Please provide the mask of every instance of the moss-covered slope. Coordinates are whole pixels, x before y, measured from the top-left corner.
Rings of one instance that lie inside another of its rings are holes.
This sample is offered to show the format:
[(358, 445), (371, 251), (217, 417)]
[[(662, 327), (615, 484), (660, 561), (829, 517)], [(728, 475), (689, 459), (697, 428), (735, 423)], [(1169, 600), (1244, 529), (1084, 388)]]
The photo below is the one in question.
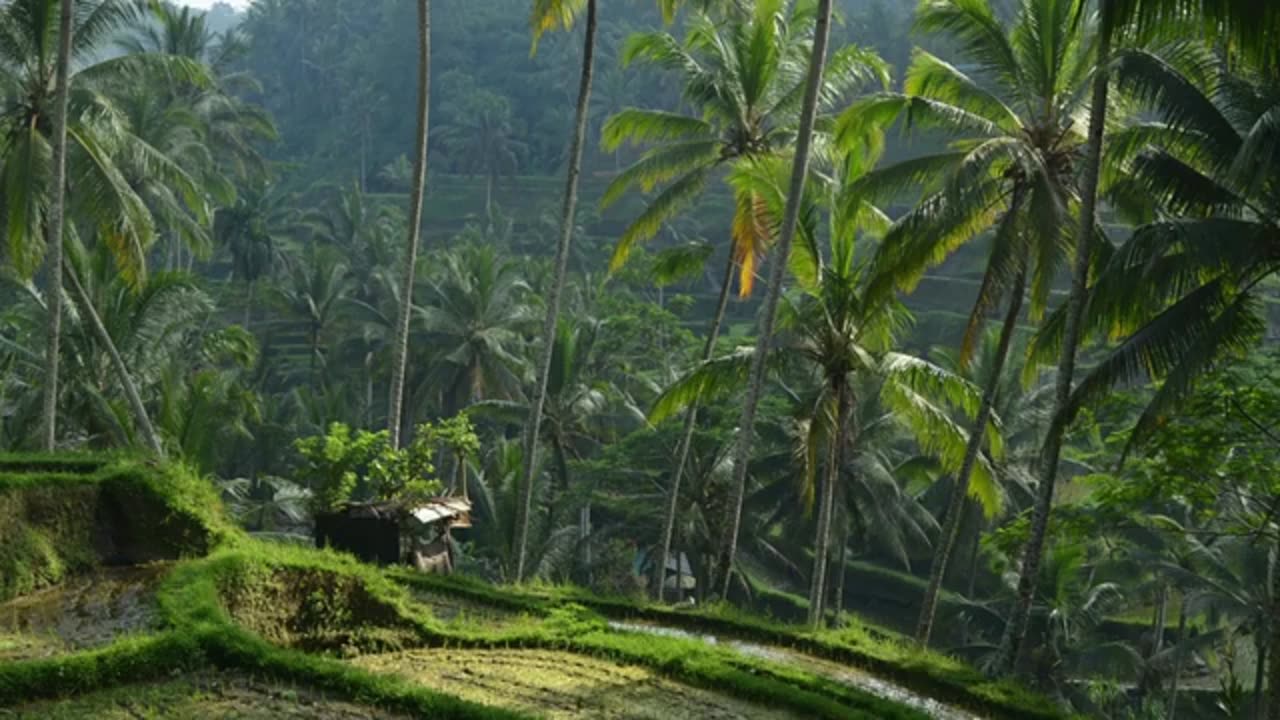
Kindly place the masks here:
[(217, 494), (210, 485), (178, 465), (163, 465), (121, 456), (71, 455), (0, 455), (0, 601), (46, 588), (74, 575), (109, 565), (129, 565), (203, 555), (235, 534), (222, 514)]

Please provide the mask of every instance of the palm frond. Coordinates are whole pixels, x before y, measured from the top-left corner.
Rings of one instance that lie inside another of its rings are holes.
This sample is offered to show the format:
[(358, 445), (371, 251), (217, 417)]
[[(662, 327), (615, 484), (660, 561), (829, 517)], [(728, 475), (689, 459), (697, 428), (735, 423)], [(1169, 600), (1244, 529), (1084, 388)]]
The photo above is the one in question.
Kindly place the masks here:
[(709, 399), (720, 397), (741, 388), (746, 381), (755, 352), (754, 346), (737, 349), (733, 354), (716, 358), (700, 365), (684, 375), (660, 394), (649, 413), (648, 421), (655, 425), (696, 403), (703, 404)]

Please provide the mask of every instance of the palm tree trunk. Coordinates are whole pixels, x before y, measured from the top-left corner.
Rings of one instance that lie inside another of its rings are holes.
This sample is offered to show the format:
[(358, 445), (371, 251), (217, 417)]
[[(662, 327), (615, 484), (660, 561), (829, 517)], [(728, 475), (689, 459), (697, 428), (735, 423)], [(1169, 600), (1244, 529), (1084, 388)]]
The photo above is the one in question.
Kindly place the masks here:
[(242, 323), (242, 327), (247, 330), (250, 329), (256, 284), (256, 280), (250, 280), (247, 284), (247, 291)]
[(45, 383), (42, 412), (43, 448), (51, 452), (56, 446), (62, 300), (63, 230), (65, 219), (67, 132), (69, 67), (73, 32), (74, 0), (63, 0), (60, 9), (58, 57), (56, 63), (56, 87), (53, 114), (53, 183), (46, 240), (48, 271)]
[(387, 423), (391, 446), (396, 449), (400, 448), (404, 391), (409, 341), (410, 316), (413, 304), (413, 292), (421, 230), (427, 163), (429, 124), (430, 66), (430, 0), (418, 0), (419, 32), (418, 109), (415, 165), (410, 198), (409, 226), (401, 286), (399, 315), (397, 319), (396, 334)]
[(819, 0), (812, 51), (809, 64), (789, 191), (763, 309), (747, 394), (742, 410), (734, 459), (734, 479), (730, 509), (731, 517), (719, 569), (723, 597), (727, 598), (731, 584), (745, 494), (747, 469), (754, 441), (755, 419), (765, 380), (767, 355), (769, 351), (789, 255), (797, 227), (800, 205), (807, 177), (812, 141), (828, 47), (833, 0)]
[(1255, 639), (1256, 657), (1256, 663), (1253, 690), (1253, 720), (1262, 720), (1265, 716), (1265, 698), (1264, 689), (1267, 672), (1268, 652), (1267, 640), (1260, 635)]
[(537, 387), (526, 424), (524, 441), (525, 445), (523, 475), (521, 489), (522, 495), (518, 516), (517, 583), (524, 580), (530, 515), (532, 508), (534, 471), (536, 466), (540, 425), (547, 394), (556, 329), (559, 317), (561, 295), (565, 285), (577, 204), (579, 179), (586, 136), (588, 112), (594, 66), (595, 43), (597, 24), (597, 0), (587, 0), (584, 46), (573, 134), (571, 141), (559, 240), (556, 253), (554, 279), (548, 293), (538, 369)]
[(809, 601), (809, 624), (816, 628), (821, 625), (825, 616), (826, 580), (830, 550), (832, 518), (834, 514), (835, 488), (838, 481), (843, 457), (842, 451), (848, 424), (849, 400), (843, 379), (837, 379), (831, 383), (831, 390), (837, 404), (835, 426), (828, 442), (827, 463), (820, 502), (815, 545), (815, 553)]
[(1165, 637), (1165, 628), (1167, 619), (1169, 592), (1169, 586), (1166, 582), (1159, 587), (1157, 604), (1153, 616), (1153, 649), (1152, 654), (1158, 653), (1163, 649)]
[[(657, 600), (662, 603), (665, 599), (665, 580), (678, 508), (680, 489), (696, 426), (698, 406), (696, 400), (686, 411), (684, 427), (676, 451), (676, 462), (674, 467), (664, 525), (662, 550), (657, 568)], [(705, 363), (712, 359), (726, 312), (735, 264), (733, 253), (729, 253), (717, 303), (717, 308), (707, 335), (701, 360)]]
[(1187, 638), (1186, 632), (1188, 596), (1184, 593), (1180, 603), (1178, 633), (1175, 663), (1170, 686), (1170, 692), (1166, 720), (1175, 720), (1178, 695), (1178, 687), (1180, 676), (1183, 670), (1186, 652), (1185, 645)]
[(486, 177), (485, 212), (486, 226), (492, 229), (493, 225), (492, 201), (494, 186), (494, 176), (491, 171)]
[(112, 365), (144, 440), (158, 457), (163, 458), (165, 454), (162, 444), (151, 421), (128, 368), (93, 304), (92, 300), (79, 280), (73, 268), (68, 267), (64, 271), (80, 303), (82, 311), (89, 320), (94, 334), (107, 352)]
[(1270, 568), (1270, 611), (1267, 617), (1269, 652), (1270, 660), (1267, 672), (1268, 696), (1266, 714), (1267, 720), (1280, 720), (1280, 567), (1277, 562), (1277, 555), (1280, 555), (1280, 548), (1275, 548), (1273, 552)]
[(917, 643), (926, 648), (930, 640), (942, 583), (948, 570), (964, 513), (971, 476), (981, 451), (987, 426), (992, 416), (1001, 378), (1023, 305), (1026, 280), (1026, 267), (1024, 261), (1013, 288), (999, 338), (997, 351), (978, 412), (974, 420), (962, 465), (956, 478), (947, 510), (945, 523), (933, 559), (929, 582), (922, 603), (916, 634)]
[(846, 512), (846, 516), (841, 535), (842, 540), (838, 555), (838, 570), (836, 578), (836, 585), (834, 599), (834, 609), (837, 625), (839, 625), (841, 614), (844, 610), (844, 592), (847, 566), (848, 562), (849, 530), (849, 523)]
[(1009, 618), (992, 667), (997, 674), (1011, 671), (1025, 639), (1054, 497), (1059, 461), (1065, 433), (1072, 419), (1066, 416), (1088, 291), (1088, 276), (1096, 214), (1099, 175), (1105, 127), (1110, 75), (1108, 69), (1111, 51), (1111, 34), (1105, 26), (1100, 33), (1097, 66), (1094, 82), (1089, 133), (1081, 192), (1081, 211), (1071, 289), (1067, 304), (1066, 326), (1057, 371), (1055, 394), (1055, 409), (1048, 429), (1041, 456), (1039, 492), (1033, 513), (1028, 541), (1023, 553), (1014, 608)]

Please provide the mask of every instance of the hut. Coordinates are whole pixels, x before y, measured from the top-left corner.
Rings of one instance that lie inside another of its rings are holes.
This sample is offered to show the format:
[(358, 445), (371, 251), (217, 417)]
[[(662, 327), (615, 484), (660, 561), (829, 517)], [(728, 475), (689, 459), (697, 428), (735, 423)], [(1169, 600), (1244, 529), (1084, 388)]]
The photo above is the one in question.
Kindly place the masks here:
[(365, 562), (384, 565), (409, 564), (427, 572), (450, 573), (454, 564), (454, 548), (450, 533), (452, 529), (470, 527), (471, 504), (466, 498), (442, 497), (413, 503), (393, 502), (349, 503), (335, 511), (316, 515), (315, 542), (318, 548), (328, 547), (350, 553)]

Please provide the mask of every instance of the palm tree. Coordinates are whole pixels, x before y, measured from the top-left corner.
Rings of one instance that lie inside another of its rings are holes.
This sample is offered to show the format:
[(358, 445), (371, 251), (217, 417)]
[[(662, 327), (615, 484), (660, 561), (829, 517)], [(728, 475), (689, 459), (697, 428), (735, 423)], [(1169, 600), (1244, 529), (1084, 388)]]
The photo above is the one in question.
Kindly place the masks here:
[(496, 182), (502, 177), (515, 175), (524, 146), (513, 138), (510, 103), (506, 98), (487, 91), (479, 91), (468, 97), (452, 115), (458, 118), (457, 123), (440, 129), (441, 142), (455, 157), (458, 165), (467, 172), (480, 172), (485, 178), (485, 222), (493, 223), (493, 193)]
[(570, 140), (565, 189), (554, 267), (554, 278), (547, 294), (545, 317), (540, 337), (542, 341), (536, 372), (535, 389), (524, 434), (523, 468), (521, 489), (522, 500), (517, 510), (516, 582), (522, 582), (525, 576), (529, 523), (532, 507), (534, 477), (540, 438), (539, 430), (548, 391), (555, 334), (559, 317), (561, 296), (565, 286), (574, 228), (583, 150), (585, 145), (596, 48), (597, 16), (597, 0), (535, 0), (530, 18), (533, 35), (533, 50), (544, 32), (558, 28), (569, 29), (585, 6), (585, 22), (582, 59), (572, 135)]
[[(944, 260), (954, 248), (992, 232), (994, 237), (960, 350), (962, 365), (967, 363), (984, 332), (987, 315), (1008, 298), (990, 380), (999, 380), (1021, 315), (1026, 291), (1030, 286), (1032, 317), (1042, 314), (1062, 259), (1061, 249), (1071, 230), (1068, 210), (1074, 203), (1073, 159), (1084, 140), (1076, 131), (1092, 60), (1085, 2), (1048, 0), (1022, 0), (1017, 15), (1007, 27), (1001, 25), (989, 5), (959, 0), (930, 0), (922, 5), (915, 20), (919, 30), (941, 33), (959, 43), (962, 54), (990, 79), (982, 83), (927, 51), (916, 49), (902, 94), (884, 94), (859, 101), (842, 117), (840, 131), (847, 141), (859, 142), (878, 124), (904, 119), (909, 128), (937, 129), (959, 138), (945, 151), (908, 160), (867, 174), (860, 193), (879, 201), (921, 184), (932, 190), (886, 234), (875, 263), (885, 285), (912, 289), (928, 267)], [(989, 384), (971, 436), (967, 462), (956, 477), (921, 610), (916, 641), (928, 645), (942, 580), (948, 569), (964, 509), (971, 473), (979, 455), (983, 431), (993, 414), (998, 387)]]
[[(92, 230), (113, 248), (122, 274), (136, 288), (145, 278), (145, 255), (155, 236), (156, 217), (128, 178), (142, 176), (181, 189), (191, 212), (200, 212), (205, 196), (186, 172), (160, 150), (147, 143), (122, 122), (116, 100), (131, 82), (163, 80), (201, 85), (209, 81), (203, 68), (184, 59), (150, 54), (121, 56), (69, 70), (64, 85), (69, 94), (65, 130), (68, 139), (62, 162), (67, 165), (62, 184), (41, 168), (53, 154), (52, 128), (45, 120), (58, 114), (48, 89), (56, 80), (59, 52), (52, 47), (54, 3), (49, 0), (20, 0), (0, 8), (0, 33), (6, 38), (0, 53), (0, 84), (14, 100), (0, 117), (3, 137), (3, 206), (11, 257), (18, 271), (26, 276), (39, 264), (44, 249), (61, 256), (61, 242), (49, 242), (54, 218), (43, 211), (59, 192), (66, 193), (63, 212), (78, 221), (69, 224), (63, 216), (62, 238), (72, 230)], [(121, 0), (98, 0), (80, 6), (69, 20), (72, 30), (61, 34), (72, 60), (96, 58), (103, 45), (134, 16), (134, 6)], [(57, 329), (61, 298), (51, 298), (50, 332)], [(59, 271), (50, 267), (50, 292), (56, 293)], [(121, 366), (119, 382), (128, 390), (133, 384)], [(49, 416), (50, 395), (46, 395), (45, 428), (52, 426)], [(136, 421), (144, 430), (151, 422), (140, 416)], [(56, 393), (56, 380), (52, 376), (47, 389)], [(46, 349), (51, 351), (58, 341), (53, 338)]]
[[(611, 259), (611, 269), (618, 270), (638, 245), (653, 239), (665, 225), (693, 204), (717, 173), (787, 154), (794, 146), (813, 20), (810, 13), (779, 0), (758, 3), (750, 13), (731, 13), (726, 20), (700, 15), (689, 29), (683, 43), (664, 31), (632, 35), (621, 56), (626, 65), (643, 62), (682, 76), (687, 110), (680, 112), (627, 108), (608, 119), (601, 134), (605, 150), (614, 150), (626, 143), (651, 145), (639, 160), (614, 177), (601, 200), (606, 208), (634, 187), (647, 192), (664, 185), (621, 235)], [(737, 268), (740, 297), (751, 295), (760, 258), (767, 252), (775, 228), (766, 219), (759, 194), (729, 186), (736, 198), (728, 265)], [(850, 45), (835, 53), (821, 89), (819, 112), (830, 112), (855, 89), (874, 79), (887, 86), (889, 70), (876, 55)]]
[[(544, 414), (543, 433), (551, 449), (561, 492), (567, 491), (571, 485), (570, 462), (583, 459), (594, 448), (600, 445), (601, 428), (597, 427), (609, 408), (613, 392), (606, 382), (597, 381), (592, 377), (595, 342), (602, 324), (590, 317), (570, 321), (563, 318), (558, 326), (553, 355), (554, 359)], [(528, 403), (517, 400), (495, 400), (480, 401), (471, 406), (470, 415), (478, 418), (491, 417), (517, 426), (527, 417)]]
[(396, 449), (400, 448), (405, 379), (408, 357), (411, 313), (413, 305), (413, 292), (417, 271), (418, 248), (421, 230), (426, 173), (428, 138), (430, 75), (430, 0), (418, 0), (419, 39), (417, 129), (413, 184), (410, 194), (410, 211), (400, 297), (399, 315), (397, 319), (389, 402), (388, 425), (391, 446)]
[(422, 403), (433, 395), (439, 398), (438, 408), (447, 416), (455, 415), (472, 403), (487, 399), (515, 399), (521, 396), (526, 369), (521, 345), (535, 315), (528, 301), (530, 289), (520, 276), (516, 261), (503, 258), (499, 250), (489, 245), (470, 245), (441, 254), (439, 275), (426, 283), (424, 303), (418, 308), (417, 330), (422, 333), (423, 346), (433, 348), (431, 361), (423, 364), (423, 372), (415, 378), (416, 396)]
[[(867, 293), (874, 283), (866, 264), (855, 257), (856, 233), (862, 209), (845, 194), (833, 190), (829, 263), (800, 275), (814, 278), (796, 304), (787, 306), (781, 322), (787, 337), (770, 351), (778, 358), (802, 362), (816, 373), (819, 390), (808, 420), (801, 456), (806, 467), (807, 486), (813, 487), (819, 452), (825, 453), (820, 493), (807, 494), (819, 497), (815, 557), (810, 590), (810, 623), (818, 624), (824, 616), (827, 593), (826, 575), (839, 478), (858, 450), (860, 429), (851, 423), (863, 401), (857, 389), (870, 386), (894, 423), (905, 429), (926, 453), (936, 454), (945, 469), (955, 471), (964, 459), (970, 435), (950, 418), (952, 407), (973, 415), (978, 405), (978, 391), (963, 379), (923, 360), (892, 351), (893, 335), (905, 324), (904, 310), (888, 296)], [(714, 393), (739, 389), (748, 368), (756, 365), (753, 351), (741, 350), (735, 354), (703, 364), (666, 391), (656, 404), (650, 419), (656, 422), (683, 406)], [(799, 236), (809, 245), (806, 257), (821, 258), (816, 245), (815, 213), (805, 212), (806, 226)], [(993, 432), (989, 438), (994, 453), (999, 453), (999, 433)], [(992, 481), (988, 465), (983, 462), (981, 478)]]
[[(1202, 50), (1171, 60), (1149, 51), (1128, 50), (1117, 53), (1112, 66), (1116, 86), (1143, 101), (1153, 119), (1116, 133), (1106, 177), (1119, 206), (1132, 206), (1136, 197), (1146, 206), (1137, 208), (1150, 218), (1103, 265), (1086, 300), (1083, 332), (1096, 336), (1117, 338), (1121, 341), (1078, 383), (1067, 409), (1091, 402), (1120, 382), (1150, 379), (1161, 383), (1136, 423), (1129, 445), (1142, 443), (1193, 388), (1194, 380), (1226, 359), (1249, 351), (1266, 327), (1261, 283), (1280, 272), (1280, 203), (1263, 189), (1278, 178), (1270, 147), (1277, 131), (1266, 119), (1280, 107), (1268, 79), (1245, 67), (1235, 75), (1214, 67), (1216, 59)], [(1054, 353), (1063, 339), (1061, 312), (1044, 327), (1033, 350), (1039, 357)], [(1204, 76), (1178, 68), (1211, 68)]]
[[(1041, 489), (1021, 567), (1016, 611), (1011, 615), (996, 668), (1000, 672), (1012, 667), (1024, 638), (1037, 575), (1036, 568), (1043, 550), (1064, 436), (1074, 417), (1071, 402), (1077, 348), (1080, 342), (1093, 254), (1098, 194), (1111, 79), (1110, 72), (1113, 45), (1128, 38), (1203, 34), (1224, 42), (1233, 54), (1273, 67), (1280, 59), (1280, 53), (1273, 39), (1280, 30), (1280, 5), (1242, 0), (1099, 0), (1101, 13), (1086, 152), (1080, 190), (1080, 213), (1071, 288), (1065, 310), (1063, 336), (1059, 351), (1054, 419), (1046, 436), (1039, 476)], [(1275, 704), (1280, 705), (1280, 690)]]
[(723, 577), (722, 596), (727, 596), (733, 573), (733, 565), (741, 522), (742, 506), (745, 494), (747, 470), (752, 448), (756, 414), (765, 379), (765, 359), (769, 351), (784, 279), (786, 261), (789, 257), (799, 218), (807, 176), (827, 55), (832, 9), (832, 0), (819, 0), (812, 50), (804, 90), (793, 169), (778, 237), (775, 263), (771, 271), (745, 401), (743, 407), (734, 459), (734, 474), (730, 512), (731, 516), (724, 558), (720, 566)]
[[(301, 258), (291, 259), (288, 265), (288, 275), (284, 283), (272, 288), (276, 301), (291, 319), (284, 319), (281, 324), (300, 321), (304, 327), (306, 366), (303, 382), (320, 386), (324, 382), (323, 373), (327, 366), (327, 338), (338, 318), (340, 309), (349, 299), (352, 289), (352, 281), (349, 267), (340, 255), (331, 248), (311, 245)], [(282, 335), (277, 329), (276, 336)]]
[(62, 306), (62, 257), (63, 227), (65, 218), (67, 133), (69, 82), (74, 10), (74, 0), (61, 0), (55, 78), (56, 85), (53, 118), (53, 187), (46, 245), (49, 249), (48, 272), (49, 293), (46, 350), (46, 372), (43, 413), (44, 449), (51, 452), (56, 446), (57, 398), (59, 375), (59, 347)]
[(212, 225), (212, 234), (215, 242), (225, 247), (230, 255), (231, 267), (230, 280), (242, 282), (247, 286), (242, 325), (247, 328), (251, 324), (257, 289), (260, 281), (273, 276), (286, 265), (285, 239), (300, 227), (301, 222), (296, 210), (288, 205), (294, 199), (264, 182), (241, 188), (233, 205), (220, 208), (215, 212)]
[(220, 36), (208, 28), (205, 14), (188, 7), (179, 7), (167, 2), (150, 2), (147, 12), (140, 13), (118, 45), (128, 53), (165, 55), (184, 58), (207, 67), (211, 82), (203, 87), (180, 87), (159, 94), (150, 86), (134, 88), (137, 100), (162, 107), (171, 121), (199, 127), (201, 145), (207, 149), (207, 167), (215, 176), (207, 179), (212, 184), (226, 185), (223, 174), (243, 180), (260, 180), (266, 173), (266, 164), (254, 143), (277, 139), (274, 123), (266, 110), (239, 99), (246, 94), (261, 94), (262, 88), (246, 73), (229, 69), (244, 49), (243, 41), (233, 29)]
[[(597, 27), (597, 0), (535, 0), (531, 20), (534, 31), (534, 49), (542, 32), (560, 27), (569, 28), (585, 4), (586, 22), (582, 68), (575, 112), (574, 130), (570, 146), (565, 196), (555, 263), (555, 276), (547, 298), (547, 311), (543, 328), (536, 389), (526, 429), (524, 500), (518, 519), (522, 538), (527, 534), (528, 515), (532, 501), (533, 468), (537, 460), (537, 442), (542, 409), (545, 404), (553, 343), (560, 310), (560, 296), (564, 289), (575, 221), (578, 181), (589, 116)], [(667, 24), (672, 20), (683, 0), (658, 0), (659, 7)], [(524, 539), (520, 545), (517, 581), (523, 578)], [(721, 5), (722, 0), (699, 0), (696, 4), (705, 8)]]
[[(646, 191), (666, 182), (666, 186), (624, 233), (615, 250), (611, 264), (618, 269), (638, 243), (650, 240), (664, 224), (694, 202), (717, 170), (743, 167), (762, 159), (780, 157), (792, 144), (803, 91), (806, 38), (810, 17), (789, 11), (784, 2), (763, 2), (749, 12), (731, 11), (728, 24), (703, 16), (696, 21), (683, 45), (668, 33), (656, 32), (633, 36), (624, 52), (624, 62), (645, 61), (684, 76), (686, 101), (694, 108), (687, 114), (631, 108), (609, 119), (603, 131), (605, 148), (613, 151), (625, 142), (659, 142), (630, 167), (618, 175), (607, 190), (602, 202), (609, 205), (634, 185)], [(700, 361), (712, 358), (723, 320), (733, 275), (737, 271), (740, 296), (751, 294), (759, 260), (772, 242), (776, 224), (767, 221), (763, 197), (751, 190), (736, 193), (736, 213), (720, 295)], [(887, 84), (887, 71), (879, 58), (858, 48), (848, 46), (831, 59), (833, 70), (823, 83), (821, 106), (827, 109), (872, 76)], [(697, 417), (696, 404), (686, 411), (683, 431), (676, 450), (660, 568), (666, 567), (682, 478)], [(666, 585), (657, 583), (660, 600)]]

